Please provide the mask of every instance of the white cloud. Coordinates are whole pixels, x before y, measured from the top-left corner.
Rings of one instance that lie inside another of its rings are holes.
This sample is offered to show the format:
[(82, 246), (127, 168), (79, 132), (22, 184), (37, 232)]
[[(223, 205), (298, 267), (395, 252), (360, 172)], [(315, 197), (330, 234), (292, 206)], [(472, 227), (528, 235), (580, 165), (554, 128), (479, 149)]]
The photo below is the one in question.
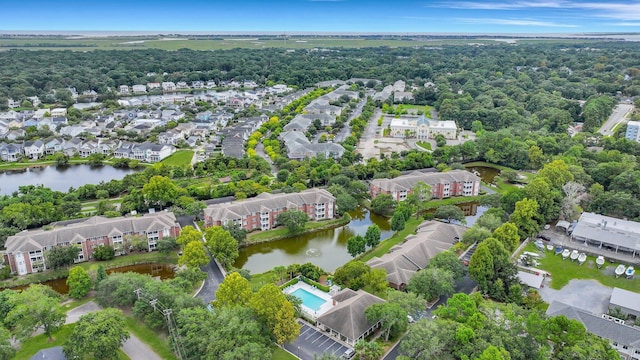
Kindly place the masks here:
[(592, 15), (595, 17), (607, 18), (621, 20), (628, 20), (632, 21), (640, 19), (640, 2), (628, 3), (573, 3), (572, 5), (574, 8), (590, 10), (597, 10)]
[(564, 1), (551, 1), (529, 2), (525, 1), (511, 2), (482, 2), (464, 1), (462, 2), (451, 2), (428, 5), (425, 7), (437, 7), (458, 9), (479, 10), (517, 10), (531, 8), (564, 8), (568, 3)]
[(617, 26), (634, 27), (640, 27), (640, 22), (620, 22), (618, 23), (614, 23), (611, 25)]
[(532, 20), (526, 19), (507, 19), (485, 18), (461, 18), (456, 20), (460, 22), (468, 24), (487, 24), (498, 25), (521, 26), (551, 27), (574, 28), (580, 27), (578, 25), (570, 24), (561, 24), (552, 22)]

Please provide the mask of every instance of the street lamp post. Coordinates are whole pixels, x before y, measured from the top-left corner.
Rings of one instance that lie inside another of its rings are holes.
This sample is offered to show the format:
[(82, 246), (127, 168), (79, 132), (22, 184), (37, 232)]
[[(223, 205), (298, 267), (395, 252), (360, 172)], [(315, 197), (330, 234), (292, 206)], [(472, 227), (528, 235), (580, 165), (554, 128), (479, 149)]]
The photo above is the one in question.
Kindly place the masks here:
[(299, 357), (300, 353), (300, 346), (297, 346), (297, 355), (298, 359), (300, 359), (300, 355)]

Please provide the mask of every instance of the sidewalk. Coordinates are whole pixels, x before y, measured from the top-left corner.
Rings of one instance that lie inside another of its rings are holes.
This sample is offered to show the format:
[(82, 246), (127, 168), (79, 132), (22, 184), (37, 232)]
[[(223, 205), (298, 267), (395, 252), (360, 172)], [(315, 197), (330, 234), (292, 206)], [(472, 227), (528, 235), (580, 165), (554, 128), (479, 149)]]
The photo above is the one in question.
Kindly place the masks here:
[[(121, 349), (132, 360), (142, 359), (149, 360), (162, 360), (162, 358), (156, 354), (153, 350), (135, 336), (134, 334), (130, 333), (130, 338), (125, 341)], [(65, 324), (76, 323), (82, 315), (101, 310), (101, 307), (93, 301), (91, 301), (67, 312), (67, 318)]]

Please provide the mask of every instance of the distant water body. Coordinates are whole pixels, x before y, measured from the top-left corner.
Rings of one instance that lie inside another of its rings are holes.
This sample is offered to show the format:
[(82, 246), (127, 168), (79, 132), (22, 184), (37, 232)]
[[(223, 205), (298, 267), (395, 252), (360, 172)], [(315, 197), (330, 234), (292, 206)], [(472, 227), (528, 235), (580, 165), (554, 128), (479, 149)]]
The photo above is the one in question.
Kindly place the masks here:
[(0, 195), (7, 195), (17, 191), (20, 186), (29, 185), (42, 185), (53, 190), (58, 191), (67, 192), (70, 187), (78, 188), (80, 186), (87, 184), (98, 184), (103, 181), (106, 182), (115, 179), (119, 180), (128, 174), (135, 172), (137, 170), (115, 168), (110, 166), (103, 166), (95, 167), (88, 165), (71, 165), (73, 166), (60, 167), (52, 166), (36, 167), (19, 170), (9, 170), (0, 173)]

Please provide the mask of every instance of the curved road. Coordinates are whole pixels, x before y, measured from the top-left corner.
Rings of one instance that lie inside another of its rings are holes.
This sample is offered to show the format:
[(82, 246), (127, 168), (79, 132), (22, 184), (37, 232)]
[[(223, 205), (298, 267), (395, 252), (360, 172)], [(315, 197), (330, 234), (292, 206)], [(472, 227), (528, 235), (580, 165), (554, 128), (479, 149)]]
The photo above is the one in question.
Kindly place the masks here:
[(603, 124), (599, 130), (600, 133), (604, 135), (613, 135), (613, 131), (619, 123), (627, 123), (627, 116), (633, 109), (635, 105), (632, 104), (619, 103), (614, 109), (607, 121)]

